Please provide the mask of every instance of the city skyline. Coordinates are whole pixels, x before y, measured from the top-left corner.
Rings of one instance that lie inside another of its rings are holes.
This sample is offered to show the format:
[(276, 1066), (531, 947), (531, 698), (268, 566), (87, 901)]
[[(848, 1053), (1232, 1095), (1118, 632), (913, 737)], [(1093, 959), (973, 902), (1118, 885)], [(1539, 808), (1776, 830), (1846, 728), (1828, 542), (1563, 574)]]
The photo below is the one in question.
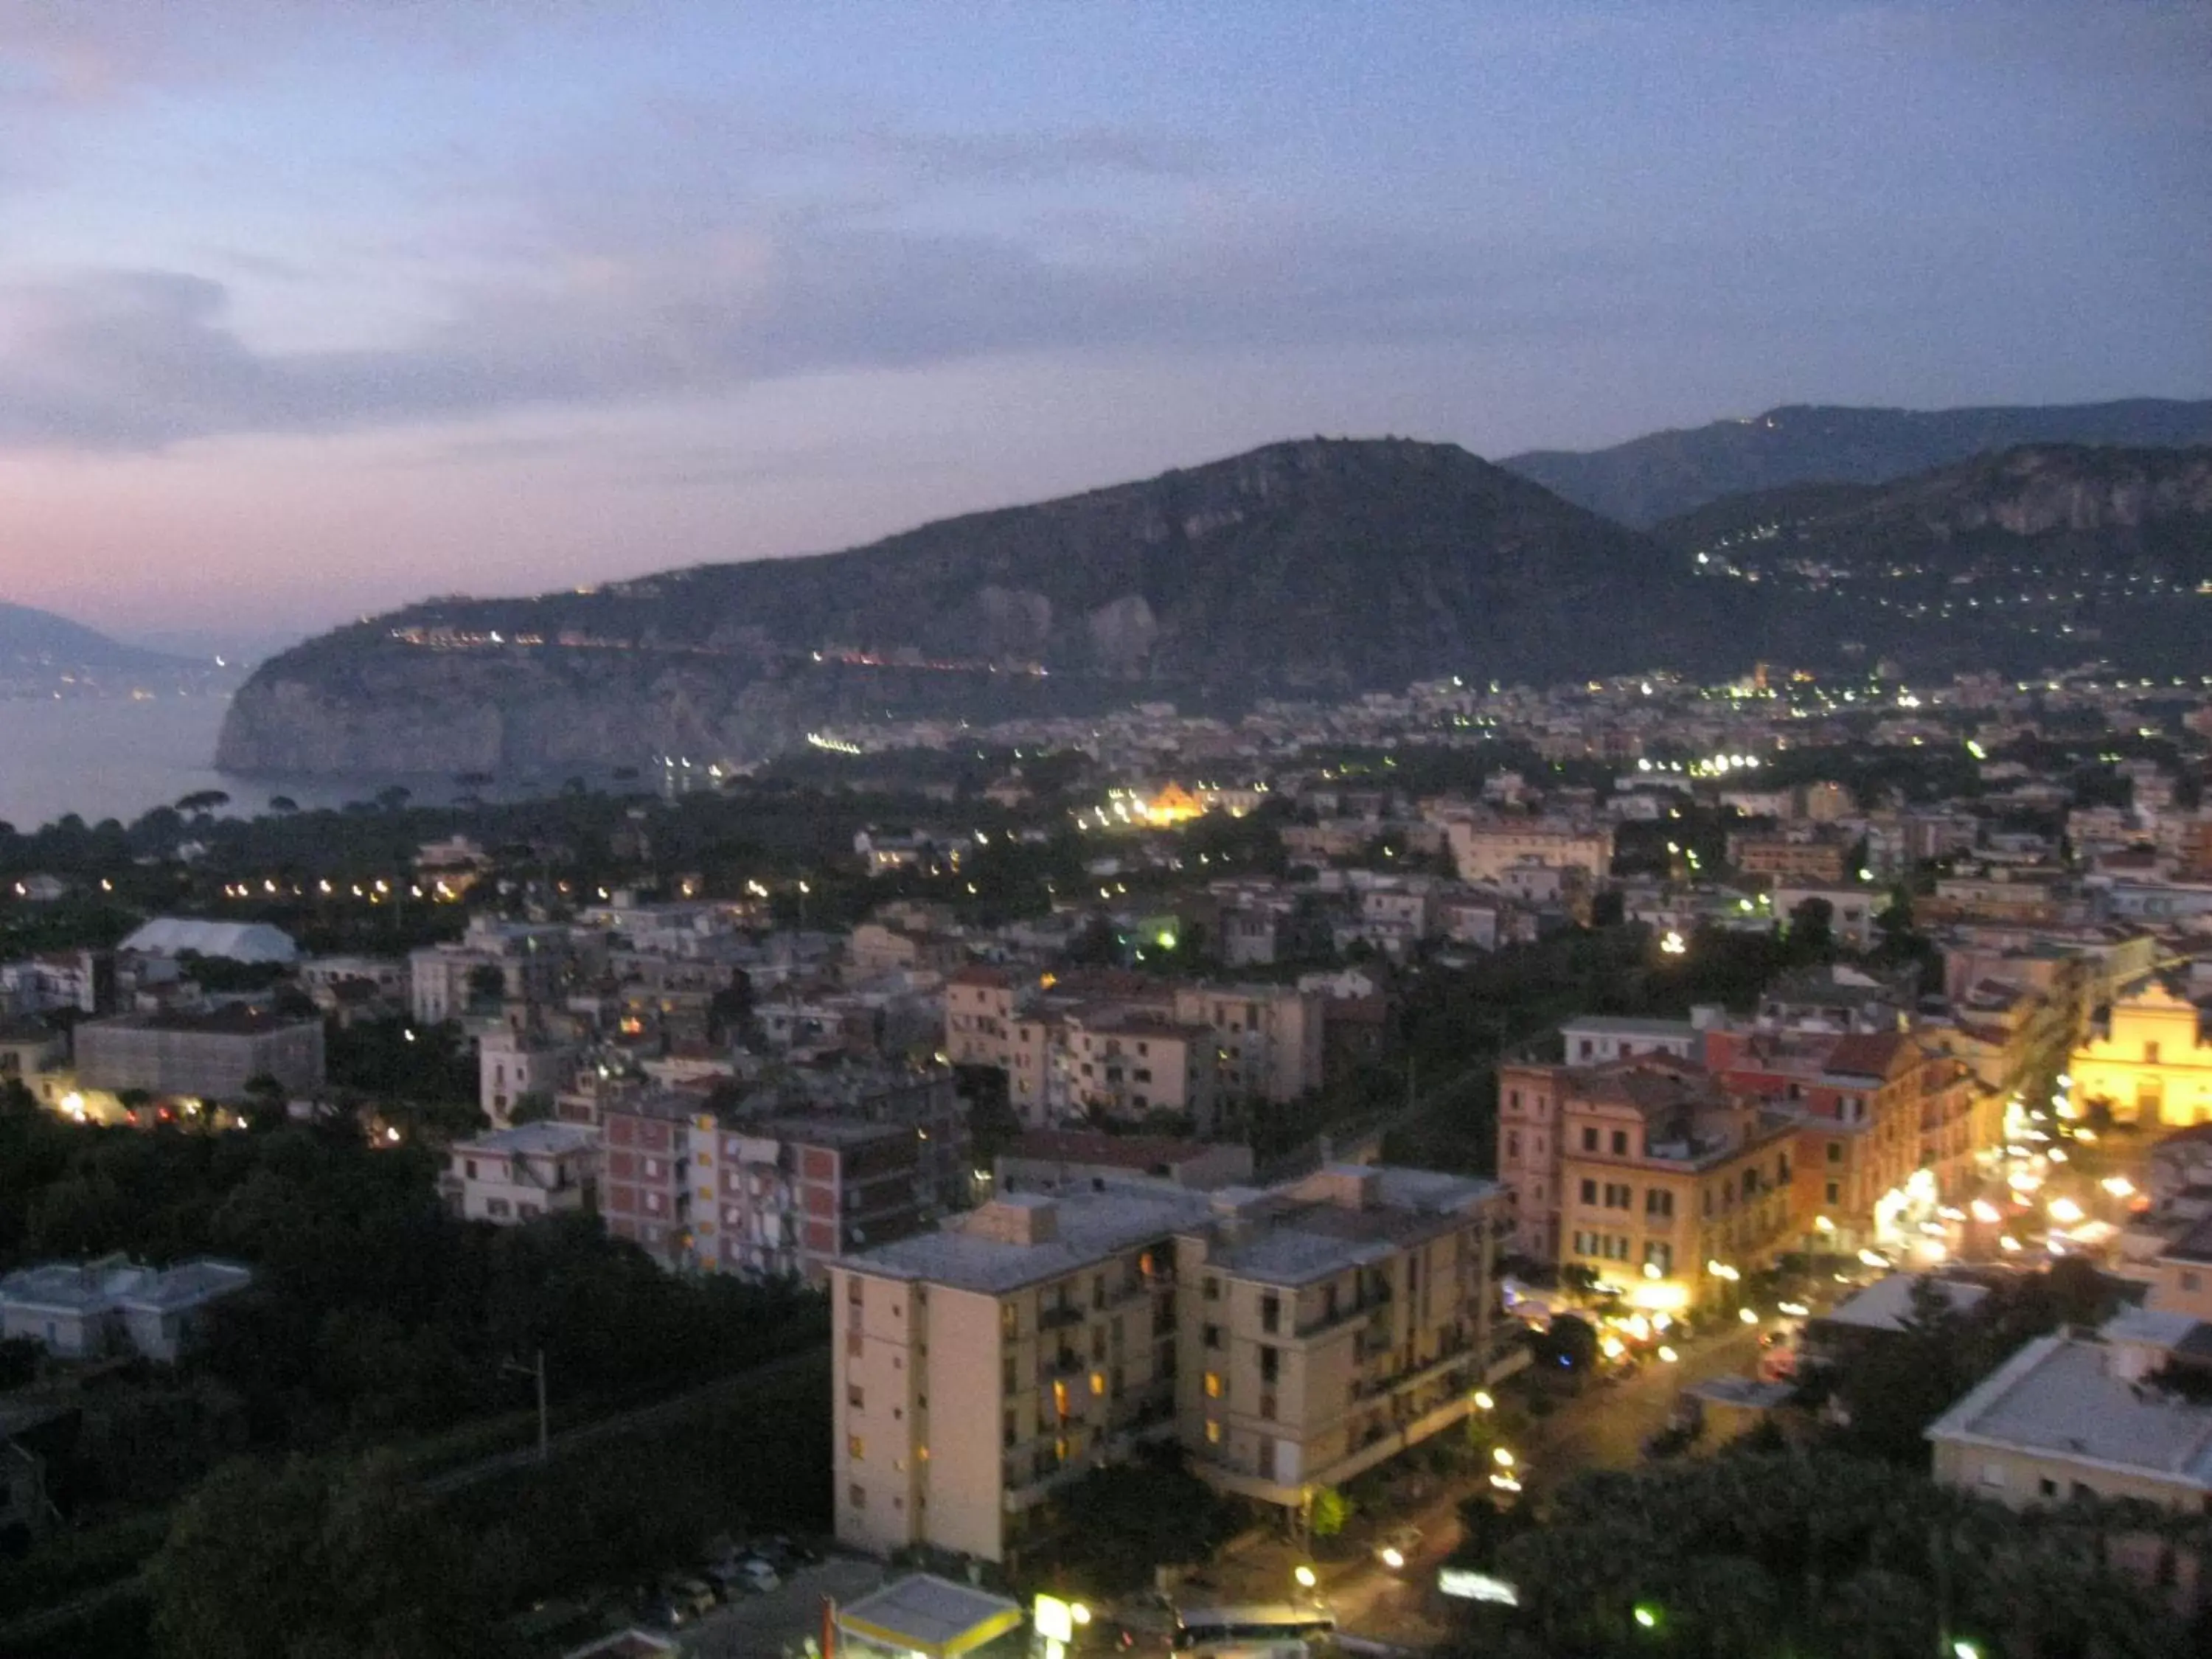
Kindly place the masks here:
[(1053, 496), (1316, 430), (1449, 440), (1493, 457), (1534, 447), (1586, 447), (1795, 400), (1935, 406), (2204, 394), (2212, 386), (2207, 21), (2182, 6), (1708, 9), (1648, 21), (1613, 8), (1385, 7), (1349, 21), (1314, 7), (963, 11), (768, 8), (736, 24), (704, 7), (398, 8), (0, 5), (0, 483), (15, 509), (0, 537), (0, 594), (118, 631), (304, 632), (438, 591), (526, 592), (699, 562), (831, 550), (957, 511)]

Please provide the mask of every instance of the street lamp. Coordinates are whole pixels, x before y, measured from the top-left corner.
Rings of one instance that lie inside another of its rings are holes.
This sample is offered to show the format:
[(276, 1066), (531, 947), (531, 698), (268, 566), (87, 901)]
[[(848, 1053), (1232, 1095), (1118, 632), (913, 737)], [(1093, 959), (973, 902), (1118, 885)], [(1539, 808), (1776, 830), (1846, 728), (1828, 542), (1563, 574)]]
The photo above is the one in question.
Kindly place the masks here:
[(1633, 1620), (1640, 1628), (1648, 1631), (1656, 1629), (1660, 1622), (1660, 1614), (1658, 1609), (1648, 1604), (1639, 1603), (1635, 1606), (1632, 1611)]
[(1301, 1563), (1293, 1569), (1294, 1582), (1303, 1589), (1310, 1591), (1317, 1586), (1317, 1577), (1313, 1566)]
[(1494, 1398), (1486, 1390), (1476, 1389), (1472, 1396), (1473, 1403), (1478, 1410), (1486, 1412), (1492, 1410), (1495, 1406)]

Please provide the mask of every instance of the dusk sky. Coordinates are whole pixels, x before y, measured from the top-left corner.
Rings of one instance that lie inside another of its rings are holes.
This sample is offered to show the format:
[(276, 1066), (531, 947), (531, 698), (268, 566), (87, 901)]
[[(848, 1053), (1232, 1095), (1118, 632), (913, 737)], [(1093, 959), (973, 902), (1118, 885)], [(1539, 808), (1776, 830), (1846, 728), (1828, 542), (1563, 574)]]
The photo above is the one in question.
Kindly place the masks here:
[(1588, 447), (1791, 401), (1942, 405), (2212, 394), (2212, 6), (2111, 0), (1913, 5), (1182, 0), (631, 4), (609, 0), (0, 0), (0, 593), (121, 633), (224, 640), (304, 631), (437, 592), (523, 592), (702, 561), (832, 549), (954, 511), (1053, 495), (1313, 432), (1448, 439), (1494, 457), (1534, 446)]

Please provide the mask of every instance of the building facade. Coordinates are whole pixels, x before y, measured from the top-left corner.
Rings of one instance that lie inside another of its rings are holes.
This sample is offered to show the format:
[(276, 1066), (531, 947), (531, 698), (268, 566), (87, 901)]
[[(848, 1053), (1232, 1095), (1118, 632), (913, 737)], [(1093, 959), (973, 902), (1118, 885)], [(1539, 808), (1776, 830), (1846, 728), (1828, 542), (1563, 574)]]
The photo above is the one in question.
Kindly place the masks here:
[(262, 1077), (272, 1078), (292, 1096), (313, 1093), (325, 1082), (324, 1029), (320, 1019), (289, 1019), (252, 1008), (227, 1007), (207, 1012), (125, 1015), (79, 1024), (75, 1037), (76, 1071), (83, 1087), (118, 1093), (137, 1089), (156, 1097), (235, 1103), (246, 1099), (248, 1084)]

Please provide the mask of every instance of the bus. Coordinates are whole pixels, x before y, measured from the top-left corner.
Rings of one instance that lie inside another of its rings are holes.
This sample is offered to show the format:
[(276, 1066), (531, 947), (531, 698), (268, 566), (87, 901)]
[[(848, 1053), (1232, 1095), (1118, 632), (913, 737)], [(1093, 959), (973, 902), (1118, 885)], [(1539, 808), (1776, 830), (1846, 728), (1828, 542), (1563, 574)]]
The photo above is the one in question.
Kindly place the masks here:
[(1262, 1603), (1178, 1608), (1172, 1641), (1174, 1654), (1193, 1659), (1305, 1659), (1316, 1641), (1333, 1636), (1336, 1627), (1334, 1617), (1325, 1607), (1281, 1603)]

